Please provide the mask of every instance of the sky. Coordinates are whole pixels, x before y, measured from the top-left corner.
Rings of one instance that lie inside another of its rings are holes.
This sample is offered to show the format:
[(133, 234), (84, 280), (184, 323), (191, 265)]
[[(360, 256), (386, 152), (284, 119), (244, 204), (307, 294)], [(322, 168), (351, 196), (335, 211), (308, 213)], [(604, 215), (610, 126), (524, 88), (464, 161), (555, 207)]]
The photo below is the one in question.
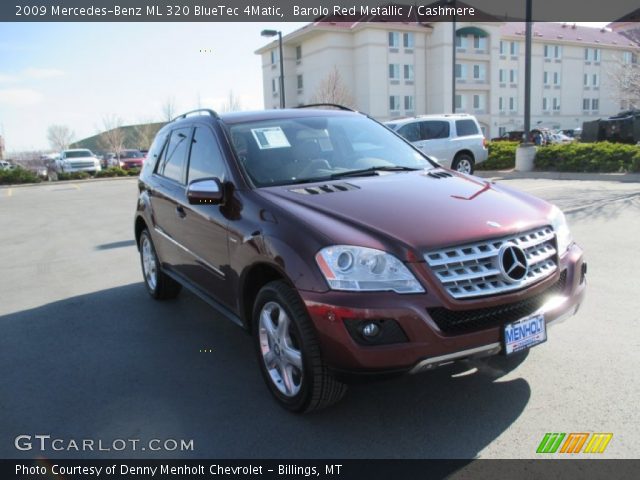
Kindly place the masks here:
[[(272, 40), (259, 36), (262, 29), (277, 29), (286, 34), (304, 25), (300, 23), (263, 24), (253, 23), (0, 23), (0, 135), (4, 136), (7, 151), (48, 150), (47, 129), (51, 124), (66, 125), (74, 131), (74, 140), (80, 140), (104, 130), (102, 126), (105, 118), (111, 116), (121, 117), (124, 125), (163, 120), (162, 108), (169, 98), (174, 100), (176, 113), (202, 106), (220, 110), (231, 90), (240, 100), (242, 109), (263, 109), (263, 100), (260, 58), (254, 51)], [(591, 26), (601, 26), (606, 23), (595, 23)]]
[(255, 50), (273, 40), (259, 36), (262, 29), (275, 28), (286, 34), (304, 25), (299, 23), (266, 24), (254, 23), (46, 23), (34, 24), (0, 23), (0, 133), (5, 139), (7, 151), (48, 150), (47, 129), (51, 124), (68, 125), (75, 133), (76, 141), (101, 132), (105, 116), (119, 116), (126, 125), (163, 119), (162, 108), (169, 98), (175, 99), (176, 114), (199, 106), (220, 109), (231, 91), (239, 98), (243, 109), (263, 109), (263, 99), (260, 57), (254, 54)]

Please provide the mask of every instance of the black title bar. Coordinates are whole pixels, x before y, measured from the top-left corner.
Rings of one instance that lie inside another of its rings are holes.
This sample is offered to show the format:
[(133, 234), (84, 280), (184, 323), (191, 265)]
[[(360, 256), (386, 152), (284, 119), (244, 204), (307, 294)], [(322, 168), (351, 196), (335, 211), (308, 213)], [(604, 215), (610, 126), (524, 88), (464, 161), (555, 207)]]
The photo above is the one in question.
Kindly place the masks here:
[[(3, 0), (0, 4), (0, 21), (5, 22), (229, 22), (310, 22), (321, 18), (326, 21), (343, 22), (411, 22), (464, 21), (520, 21), (525, 18), (525, 0), (417, 0), (373, 0), (369, 1), (347, 0), (336, 0), (329, 2), (318, 0), (15, 0)], [(640, 21), (640, 12), (637, 2), (630, 0), (608, 0), (604, 2), (586, 2), (582, 0), (534, 0), (533, 5), (533, 21), (593, 22)]]

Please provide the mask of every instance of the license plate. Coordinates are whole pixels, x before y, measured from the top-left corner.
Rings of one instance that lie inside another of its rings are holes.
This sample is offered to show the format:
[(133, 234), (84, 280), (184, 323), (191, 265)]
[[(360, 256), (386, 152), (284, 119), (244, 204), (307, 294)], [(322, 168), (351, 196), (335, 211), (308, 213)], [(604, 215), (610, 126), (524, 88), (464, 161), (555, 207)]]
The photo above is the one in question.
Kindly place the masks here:
[(507, 355), (530, 348), (538, 344), (545, 342), (547, 338), (546, 331), (546, 326), (543, 314), (529, 316), (504, 326), (504, 352)]

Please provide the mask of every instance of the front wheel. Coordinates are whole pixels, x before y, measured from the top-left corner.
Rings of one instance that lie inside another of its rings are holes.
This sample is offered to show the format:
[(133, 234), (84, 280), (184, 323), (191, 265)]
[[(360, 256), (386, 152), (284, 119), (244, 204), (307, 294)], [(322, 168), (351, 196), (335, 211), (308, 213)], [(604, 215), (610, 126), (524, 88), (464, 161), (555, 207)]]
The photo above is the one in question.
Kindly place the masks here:
[(306, 412), (324, 408), (340, 400), (346, 391), (346, 386), (335, 379), (328, 370), (323, 360), (316, 334), (305, 307), (295, 291), (283, 281), (274, 281), (263, 287), (258, 294), (254, 305), (253, 316), (254, 333), (259, 364), (265, 381), (272, 394), (284, 408), (294, 412)]
[(474, 161), (473, 157), (465, 153), (461, 153), (456, 156), (452, 165), (452, 169), (461, 173), (472, 174), (474, 170)]

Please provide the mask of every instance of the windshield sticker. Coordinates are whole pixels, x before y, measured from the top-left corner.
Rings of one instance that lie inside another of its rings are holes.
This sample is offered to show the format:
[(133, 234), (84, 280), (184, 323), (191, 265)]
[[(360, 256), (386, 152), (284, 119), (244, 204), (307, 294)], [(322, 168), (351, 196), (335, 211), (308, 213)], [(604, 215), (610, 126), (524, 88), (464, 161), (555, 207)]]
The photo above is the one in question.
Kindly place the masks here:
[(276, 148), (291, 147), (285, 134), (280, 127), (267, 127), (263, 128), (252, 129), (251, 131), (258, 145), (261, 150)]

